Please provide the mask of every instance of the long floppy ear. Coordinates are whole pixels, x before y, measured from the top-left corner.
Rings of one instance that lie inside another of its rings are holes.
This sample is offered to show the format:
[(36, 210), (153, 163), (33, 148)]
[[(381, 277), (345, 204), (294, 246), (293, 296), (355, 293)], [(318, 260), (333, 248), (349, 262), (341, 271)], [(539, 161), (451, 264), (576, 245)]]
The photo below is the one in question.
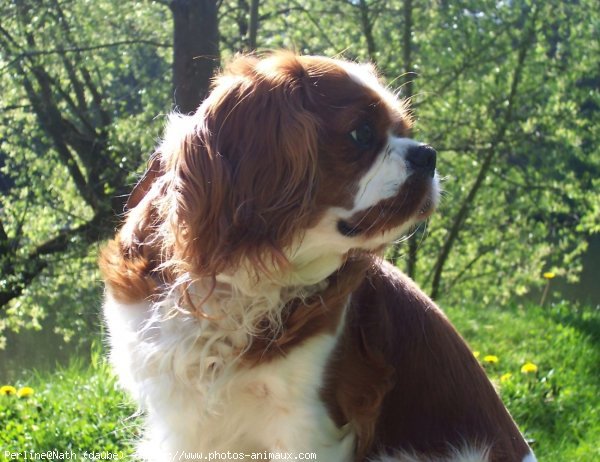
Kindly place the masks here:
[(176, 236), (176, 259), (193, 267), (185, 269), (201, 275), (214, 275), (237, 266), (246, 258), (254, 267), (269, 272), (287, 264), (283, 249), (302, 231), (307, 228), (314, 216), (314, 195), (317, 178), (317, 120), (305, 107), (311, 92), (304, 68), (295, 56), (276, 56), (260, 62), (252, 58), (238, 58), (228, 73), (218, 79), (210, 96), (189, 120), (178, 118), (174, 122), (188, 124), (187, 133), (176, 151), (166, 155), (173, 170), (176, 216), (172, 224)]

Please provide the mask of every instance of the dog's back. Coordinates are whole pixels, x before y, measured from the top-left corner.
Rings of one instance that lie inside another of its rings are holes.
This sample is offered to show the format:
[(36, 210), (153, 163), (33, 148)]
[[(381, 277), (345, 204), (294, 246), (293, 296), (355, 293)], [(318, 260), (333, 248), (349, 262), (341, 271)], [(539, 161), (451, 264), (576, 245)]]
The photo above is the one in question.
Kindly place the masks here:
[(442, 312), (411, 280), (390, 264), (382, 262), (369, 270), (363, 283), (353, 294), (344, 333), (337, 348), (339, 353), (332, 356), (330, 375), (325, 393), (331, 408), (338, 417), (354, 420), (358, 423), (359, 449), (373, 457), (383, 449), (403, 450), (412, 454), (447, 454), (454, 451), (488, 454), (490, 461), (521, 461), (530, 454), (529, 448), (470, 349)]

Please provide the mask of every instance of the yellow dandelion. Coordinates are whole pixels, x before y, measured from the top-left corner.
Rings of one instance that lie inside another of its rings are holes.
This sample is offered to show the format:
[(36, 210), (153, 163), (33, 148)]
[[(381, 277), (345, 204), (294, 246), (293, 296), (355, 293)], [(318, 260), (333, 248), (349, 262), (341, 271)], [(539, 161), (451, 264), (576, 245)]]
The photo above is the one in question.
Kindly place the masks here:
[(7, 385), (0, 387), (0, 395), (4, 396), (9, 395), (16, 395), (17, 391), (15, 387)]
[(509, 372), (504, 374), (500, 377), (500, 382), (503, 383), (509, 381), (512, 377), (512, 373)]
[(526, 362), (521, 368), (521, 372), (526, 374), (538, 372), (538, 366), (531, 362)]
[(17, 393), (17, 396), (20, 398), (26, 398), (31, 396), (35, 393), (34, 392), (33, 388), (29, 387), (24, 387), (20, 389), (19, 389)]
[(495, 364), (499, 362), (499, 358), (497, 356), (493, 355), (485, 355), (483, 359), (485, 363)]
[(476, 359), (478, 359), (480, 356), (480, 352), (478, 351), (473, 351), (473, 354)]
[(543, 273), (543, 278), (550, 280), (551, 279), (555, 278), (556, 274), (553, 272), (547, 272)]

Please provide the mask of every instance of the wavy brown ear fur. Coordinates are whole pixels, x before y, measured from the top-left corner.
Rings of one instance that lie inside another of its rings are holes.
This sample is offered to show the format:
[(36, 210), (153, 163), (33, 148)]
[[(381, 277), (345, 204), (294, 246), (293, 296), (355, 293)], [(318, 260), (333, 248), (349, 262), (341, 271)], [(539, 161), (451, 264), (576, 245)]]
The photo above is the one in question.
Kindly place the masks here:
[(302, 64), (294, 55), (276, 55), (258, 65), (254, 57), (237, 58), (230, 69), (217, 80), (210, 96), (187, 122), (191, 123), (175, 152), (164, 152), (169, 167), (173, 171), (170, 207), (174, 207), (176, 213), (171, 216), (171, 232), (178, 238), (174, 241), (178, 273), (189, 272), (199, 276), (213, 276), (225, 270), (235, 269), (243, 259), (248, 259), (251, 267), (267, 272), (279, 269), (287, 263), (282, 249), (296, 236), (299, 229), (306, 229), (314, 215), (314, 186), (316, 181), (317, 127), (315, 118), (303, 107), (311, 92)]
[(151, 297), (155, 292), (159, 281), (164, 278), (156, 272), (160, 263), (160, 249), (156, 240), (157, 226), (157, 214), (155, 209), (154, 200), (159, 194), (158, 187), (151, 191), (157, 180), (162, 174), (160, 153), (156, 153), (151, 157), (146, 171), (131, 193), (126, 205), (127, 216), (124, 225), (115, 238), (101, 251), (99, 262), (103, 277), (114, 297), (123, 302), (134, 303)]
[(315, 218), (315, 186), (317, 182), (317, 119), (303, 106), (312, 102), (312, 90), (307, 73), (299, 59), (291, 54), (275, 54), (269, 59), (260, 61), (251, 57), (237, 57), (230, 67), (215, 83), (211, 94), (193, 116), (172, 116), (159, 152), (150, 160), (148, 170), (135, 187), (127, 204), (128, 213), (125, 224), (116, 238), (103, 251), (100, 260), (103, 276), (116, 297), (125, 302), (139, 301), (153, 295), (158, 284), (166, 279), (173, 280), (187, 272), (197, 277), (210, 277), (227, 270), (234, 270), (246, 258), (250, 268), (267, 273), (281, 269), (288, 263), (283, 250), (302, 229), (307, 229)]

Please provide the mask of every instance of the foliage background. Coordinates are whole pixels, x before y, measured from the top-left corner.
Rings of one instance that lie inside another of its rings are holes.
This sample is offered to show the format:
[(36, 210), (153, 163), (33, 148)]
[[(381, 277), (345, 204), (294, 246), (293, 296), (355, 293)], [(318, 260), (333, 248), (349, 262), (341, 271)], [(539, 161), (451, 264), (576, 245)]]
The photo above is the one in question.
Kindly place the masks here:
[[(173, 12), (186, 5), (215, 6), (219, 51), (212, 64), (224, 63), (237, 52), (284, 48), (375, 63), (390, 87), (410, 99), (417, 122), (413, 137), (433, 145), (439, 152), (438, 170), (445, 179), (442, 206), (427, 225), (421, 226), (410, 241), (391, 250), (389, 255), (443, 305), (471, 313), (476, 305), (484, 313), (522, 306), (539, 297), (544, 286), (543, 271), (554, 271), (562, 283), (578, 281), (584, 256), (591, 264), (592, 278), (597, 279), (600, 220), (600, 66), (600, 12), (594, 0), (545, 1), (525, 0), (310, 0), (134, 1), (88, 0), (7, 0), (0, 5), (0, 334), (0, 348), (8, 348), (3, 373), (15, 375), (24, 367), (10, 358), (34, 358), (50, 363), (64, 343), (88, 345), (102, 331), (98, 315), (102, 289), (95, 263), (98, 248), (114, 231), (126, 196), (161, 135), (166, 116), (177, 104), (178, 89), (173, 87)], [(597, 316), (598, 284), (578, 292), (574, 298), (591, 306), (593, 319)], [(562, 298), (556, 281), (552, 281), (551, 302)], [(43, 330), (44, 337), (28, 334), (30, 330)], [(597, 340), (598, 325), (587, 333)], [(595, 250), (585, 252), (589, 243), (596, 243)], [(507, 349), (519, 342), (511, 337)]]
[[(257, 49), (291, 48), (303, 53), (334, 55), (376, 63), (389, 85), (411, 99), (417, 122), (414, 137), (434, 145), (440, 153), (439, 171), (445, 178), (445, 194), (440, 211), (428, 225), (417, 230), (411, 249), (400, 247), (392, 256), (433, 296), (450, 304), (475, 298), (488, 305), (526, 294), (542, 284), (541, 273), (549, 269), (574, 282), (581, 271), (580, 256), (598, 227), (599, 124), (598, 13), (592, 1), (544, 2), (446, 1), (315, 1), (259, 2)], [(163, 2), (123, 2), (71, 0), (48, 2), (11, 1), (2, 6), (0, 81), (2, 92), (0, 138), (2, 274), (0, 288), (4, 293), (0, 330), (37, 326), (50, 311), (56, 316), (56, 327), (70, 337), (89, 327), (98, 306), (99, 288), (94, 260), (99, 242), (113, 231), (123, 200), (160, 135), (166, 114), (172, 109), (170, 63), (172, 26), (169, 8)], [(249, 5), (243, 1), (217, 1), (222, 60), (249, 47)]]

